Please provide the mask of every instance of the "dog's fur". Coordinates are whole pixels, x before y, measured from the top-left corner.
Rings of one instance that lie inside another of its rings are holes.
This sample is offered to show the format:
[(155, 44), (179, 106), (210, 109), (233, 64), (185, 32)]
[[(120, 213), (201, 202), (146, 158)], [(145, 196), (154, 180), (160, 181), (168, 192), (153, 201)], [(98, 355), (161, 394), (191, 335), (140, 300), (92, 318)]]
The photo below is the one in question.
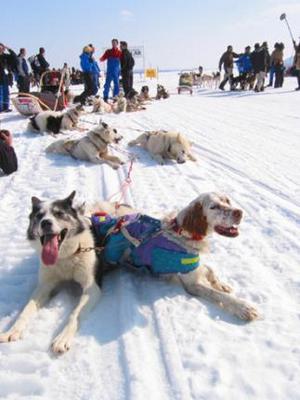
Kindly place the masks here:
[(157, 90), (156, 99), (158, 100), (162, 99), (166, 99), (170, 96), (168, 92), (164, 87), (163, 85), (159, 84), (157, 84)]
[(165, 159), (171, 159), (175, 160), (179, 163), (184, 163), (188, 159), (196, 162), (196, 158), (191, 154), (191, 145), (187, 138), (181, 134), (176, 132), (171, 132), (163, 130), (156, 131), (146, 132), (141, 135), (134, 140), (128, 143), (129, 146), (139, 145), (150, 152), (152, 156), (158, 163), (163, 164)]
[(122, 92), (119, 95), (115, 97), (113, 103), (108, 103), (98, 96), (96, 96), (93, 100), (93, 107), (92, 112), (94, 113), (98, 113), (103, 114), (112, 112), (117, 114), (122, 112), (126, 112), (127, 106), (127, 100)]
[(149, 86), (145, 85), (143, 86), (142, 86), (139, 96), (140, 100), (143, 101), (147, 101), (151, 99), (150, 97), (150, 93)]
[[(163, 235), (183, 247), (189, 252), (198, 253), (200, 254), (207, 251), (208, 246), (207, 241), (207, 237), (214, 233), (229, 237), (235, 237), (239, 235), (238, 227), (242, 219), (243, 214), (242, 210), (233, 207), (228, 197), (224, 195), (216, 193), (205, 193), (199, 196), (173, 218), (169, 217), (162, 221)], [(174, 278), (182, 284), (186, 291), (192, 295), (204, 298), (215, 303), (225, 310), (242, 319), (248, 321), (256, 319), (259, 315), (256, 309), (245, 301), (228, 294), (233, 290), (230, 286), (220, 281), (211, 268), (201, 263), (195, 270), (187, 273), (166, 275)]]
[(41, 133), (44, 132), (55, 134), (57, 134), (63, 130), (72, 130), (77, 129), (77, 125), (79, 121), (80, 116), (83, 111), (83, 107), (80, 105), (75, 106), (67, 111), (63, 112), (47, 111), (42, 112), (30, 118), (27, 129), (30, 131), (39, 132)]
[(71, 155), (73, 158), (92, 162), (98, 164), (106, 163), (115, 169), (120, 168), (118, 167), (124, 163), (119, 158), (108, 154), (108, 144), (118, 143), (122, 138), (122, 136), (118, 134), (117, 130), (109, 127), (105, 122), (101, 122), (100, 125), (88, 132), (85, 137), (77, 140), (68, 139), (64, 140), (64, 139), (56, 141), (51, 144), (46, 148), (46, 152), (51, 153), (55, 153), (67, 155)]
[[(172, 229), (172, 222), (166, 222), (167, 233), (176, 239), (188, 249), (191, 248), (197, 249), (200, 253), (205, 249), (207, 236), (213, 233), (217, 233), (223, 236), (231, 237), (235, 237), (239, 235), (238, 227), (242, 219), (243, 211), (232, 206), (230, 200), (227, 196), (216, 193), (205, 193), (197, 197), (194, 201), (176, 215), (176, 223), (177, 227), (176, 232)], [(228, 285), (221, 282), (210, 268), (204, 265), (200, 265), (197, 269), (189, 273), (180, 275), (179, 278), (187, 292), (193, 295), (203, 297), (216, 303), (227, 311), (244, 320), (252, 320), (258, 317), (258, 312), (254, 307), (242, 300), (228, 294), (232, 290)]]
[(79, 325), (79, 321), (96, 303), (100, 296), (100, 290), (95, 280), (95, 272), (97, 261), (93, 236), (89, 227), (90, 223), (86, 217), (97, 211), (104, 211), (120, 217), (131, 210), (128, 206), (117, 207), (111, 203), (96, 203), (87, 209), (84, 205), (75, 206), (73, 200), (76, 192), (72, 192), (68, 197), (62, 200), (51, 201), (42, 201), (35, 197), (32, 198), (32, 206), (27, 233), (28, 240), (38, 252), (41, 258), (38, 284), (29, 301), (13, 325), (7, 332), (0, 334), (0, 342), (8, 342), (15, 341), (21, 338), (27, 325), (40, 308), (44, 306), (62, 282), (72, 280), (78, 283), (83, 288), (78, 304), (71, 313), (63, 329), (52, 342), (52, 352), (57, 353), (63, 353), (69, 350), (71, 343)]
[(93, 107), (92, 112), (95, 113), (105, 114), (106, 113), (111, 113), (112, 111), (112, 105), (106, 102), (101, 98), (99, 96), (95, 96), (97, 97), (94, 97), (92, 103)]

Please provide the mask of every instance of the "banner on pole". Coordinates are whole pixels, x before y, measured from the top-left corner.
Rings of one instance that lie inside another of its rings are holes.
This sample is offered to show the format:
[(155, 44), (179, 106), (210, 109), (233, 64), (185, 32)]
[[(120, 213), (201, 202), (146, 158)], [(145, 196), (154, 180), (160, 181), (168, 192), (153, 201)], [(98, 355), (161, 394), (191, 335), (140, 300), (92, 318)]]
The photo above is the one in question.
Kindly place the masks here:
[(144, 56), (144, 47), (142, 46), (131, 46), (130, 45), (129, 50), (132, 54), (133, 57), (136, 58), (143, 58)]

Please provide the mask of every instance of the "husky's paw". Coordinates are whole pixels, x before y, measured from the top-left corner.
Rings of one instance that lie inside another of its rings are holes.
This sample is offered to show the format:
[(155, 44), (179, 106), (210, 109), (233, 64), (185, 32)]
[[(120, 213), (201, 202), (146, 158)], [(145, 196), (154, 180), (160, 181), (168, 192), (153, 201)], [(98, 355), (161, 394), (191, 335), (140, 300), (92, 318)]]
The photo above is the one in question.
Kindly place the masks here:
[(57, 337), (56, 337), (52, 343), (51, 348), (54, 353), (58, 354), (62, 354), (66, 352), (70, 349), (73, 337), (74, 336), (67, 332), (62, 331)]
[(20, 329), (16, 328), (13, 328), (8, 331), (3, 333), (0, 333), (0, 343), (3, 343), (15, 341), (19, 340), (22, 336), (22, 332)]
[(260, 317), (258, 310), (254, 307), (251, 305), (247, 303), (241, 303), (239, 306), (239, 307), (235, 314), (241, 319), (247, 321), (251, 321), (256, 319)]

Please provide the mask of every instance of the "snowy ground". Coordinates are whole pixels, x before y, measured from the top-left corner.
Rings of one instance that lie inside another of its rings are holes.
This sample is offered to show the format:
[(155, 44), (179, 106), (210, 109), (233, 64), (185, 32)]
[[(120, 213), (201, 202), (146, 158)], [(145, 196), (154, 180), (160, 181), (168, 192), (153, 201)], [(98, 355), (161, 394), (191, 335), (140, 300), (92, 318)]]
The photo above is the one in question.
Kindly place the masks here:
[[(155, 400), (300, 399), (300, 353), (299, 342), (300, 322), (299, 233), (300, 217), (299, 169), (299, 92), (294, 92), (295, 79), (287, 79), (283, 89), (270, 89), (261, 94), (250, 92), (236, 93), (200, 90), (192, 95), (175, 95), (178, 76), (174, 74), (161, 74), (160, 79), (174, 95), (170, 99), (150, 104), (146, 111), (123, 115), (108, 115), (102, 119), (118, 128), (125, 138), (122, 148), (127, 150), (126, 143), (140, 133), (133, 129), (176, 129), (186, 134), (194, 143), (194, 151), (198, 158), (198, 163), (158, 166), (143, 150), (133, 149), (140, 159), (133, 165), (132, 184), (126, 194), (126, 201), (145, 212), (162, 214), (184, 206), (201, 192), (212, 190), (225, 191), (246, 213), (239, 237), (233, 240), (215, 237), (211, 241), (211, 253), (205, 258), (223, 279), (234, 287), (237, 295), (256, 304), (263, 315), (262, 320), (248, 324), (241, 323), (215, 306), (187, 295), (182, 288), (144, 275), (136, 275), (127, 271), (117, 271), (105, 279), (101, 301), (81, 326), (70, 352), (57, 359), (49, 351), (49, 344), (76, 300), (67, 292), (60, 293), (34, 320), (22, 341), (0, 345), (0, 399), (6, 399)], [(14, 142), (19, 161), (19, 172), (10, 176), (0, 178), (0, 330), (7, 328), (25, 304), (37, 281), (38, 258), (25, 239), (31, 195), (53, 199), (61, 198), (76, 189), (79, 197), (88, 201), (105, 199), (117, 191), (128, 170), (128, 163), (117, 172), (105, 165), (97, 166), (60, 156), (46, 155), (44, 149), (54, 138), (26, 132), (27, 120), (14, 112), (1, 116), (1, 125), (14, 133)], [(82, 119), (95, 122), (100, 118), (87, 113)], [(86, 121), (81, 126), (89, 127)]]

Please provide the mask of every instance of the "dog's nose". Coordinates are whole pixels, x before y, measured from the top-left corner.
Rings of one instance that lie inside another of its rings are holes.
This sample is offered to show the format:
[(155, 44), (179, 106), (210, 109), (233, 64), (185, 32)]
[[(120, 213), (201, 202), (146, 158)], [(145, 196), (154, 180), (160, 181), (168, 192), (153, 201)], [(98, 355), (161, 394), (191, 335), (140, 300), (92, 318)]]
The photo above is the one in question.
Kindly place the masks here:
[(52, 221), (47, 219), (45, 219), (41, 221), (41, 228), (44, 229), (50, 229), (52, 226)]
[(243, 214), (242, 210), (238, 209), (234, 209), (232, 213), (233, 217), (237, 220), (241, 220), (241, 219), (243, 215)]

